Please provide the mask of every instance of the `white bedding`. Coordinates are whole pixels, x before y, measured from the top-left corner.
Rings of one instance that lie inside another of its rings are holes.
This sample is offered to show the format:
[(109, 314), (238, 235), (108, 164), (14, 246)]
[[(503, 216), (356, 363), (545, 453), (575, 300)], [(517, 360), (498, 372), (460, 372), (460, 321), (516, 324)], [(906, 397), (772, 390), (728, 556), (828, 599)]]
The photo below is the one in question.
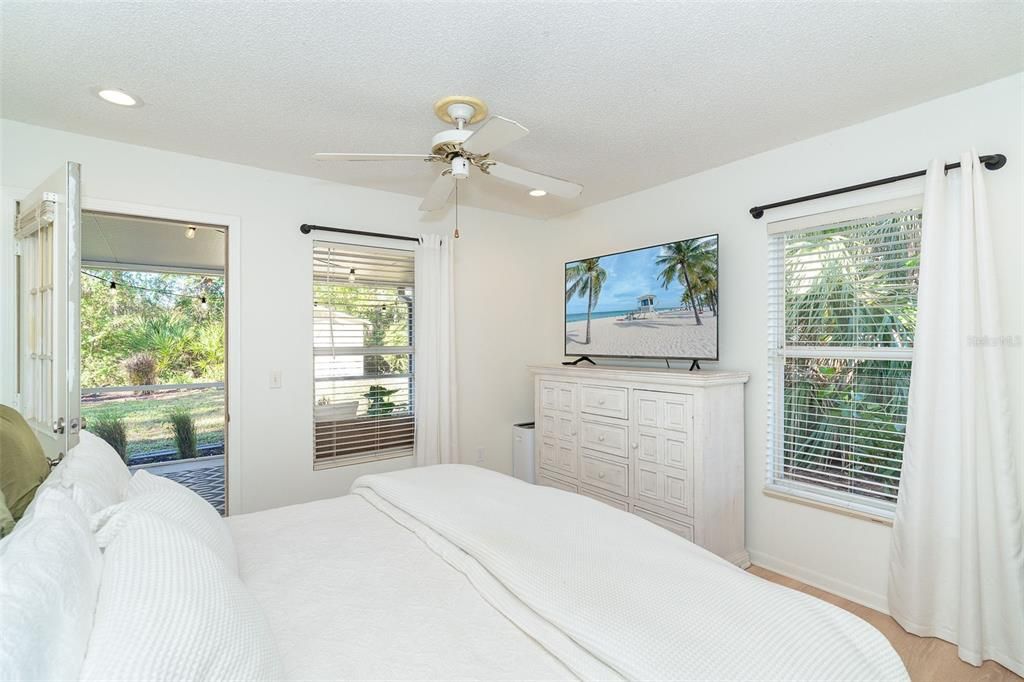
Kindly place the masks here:
[(259, 601), (278, 640), (290, 679), (703, 679), (908, 680), (900, 658), (877, 630), (844, 610), (752, 576), (696, 546), (641, 519), (580, 496), (535, 486), (473, 466), (445, 465), (363, 477), (355, 482), (351, 496), (228, 518), (237, 549), (241, 577)]
[(418, 538), (355, 495), (227, 518), (236, 545), (240, 575), (263, 609), (278, 642), (287, 676), (293, 680), (356, 679), (536, 679), (574, 679), (566, 668), (485, 601), (463, 575), (453, 569)]
[[(488, 601), (528, 628), (529, 633), (584, 679), (595, 677), (592, 667), (582, 668), (577, 659), (564, 658), (565, 642), (549, 635), (551, 628), (534, 628), (516, 615), (528, 608), (601, 662), (628, 679), (833, 680), (908, 680), (902, 661), (881, 633), (854, 615), (822, 601), (754, 577), (697, 546), (643, 520), (584, 497), (528, 484), (481, 468), (461, 465), (444, 465), (361, 477), (351, 489), (435, 546), (442, 547), (451, 564), (465, 573)], [(506, 612), (509, 593), (519, 601)]]

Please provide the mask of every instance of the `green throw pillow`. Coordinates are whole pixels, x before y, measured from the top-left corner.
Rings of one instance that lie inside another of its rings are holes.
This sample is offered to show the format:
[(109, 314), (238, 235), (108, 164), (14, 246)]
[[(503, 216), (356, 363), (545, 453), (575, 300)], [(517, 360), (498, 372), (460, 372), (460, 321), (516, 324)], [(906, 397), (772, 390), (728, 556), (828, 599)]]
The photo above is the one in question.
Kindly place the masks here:
[(32, 500), (37, 488), (49, 474), (50, 470), (49, 462), (40, 444), (28, 423), (15, 409), (0, 404), (0, 491), (14, 520), (19, 520)]
[(0, 492), (0, 538), (6, 537), (13, 529), (15, 524), (14, 519), (6, 505), (6, 501), (1, 490)]

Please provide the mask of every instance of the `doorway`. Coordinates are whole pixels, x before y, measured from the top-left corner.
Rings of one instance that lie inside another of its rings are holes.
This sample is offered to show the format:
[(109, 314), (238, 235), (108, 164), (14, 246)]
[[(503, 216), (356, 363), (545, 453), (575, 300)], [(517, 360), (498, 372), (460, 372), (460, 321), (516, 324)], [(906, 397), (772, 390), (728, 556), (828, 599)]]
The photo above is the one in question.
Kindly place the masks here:
[(81, 411), (85, 428), (109, 442), (133, 470), (143, 469), (186, 485), (213, 505), (222, 514), (226, 513), (227, 430), (227, 227), (92, 210), (82, 210), (81, 309)]

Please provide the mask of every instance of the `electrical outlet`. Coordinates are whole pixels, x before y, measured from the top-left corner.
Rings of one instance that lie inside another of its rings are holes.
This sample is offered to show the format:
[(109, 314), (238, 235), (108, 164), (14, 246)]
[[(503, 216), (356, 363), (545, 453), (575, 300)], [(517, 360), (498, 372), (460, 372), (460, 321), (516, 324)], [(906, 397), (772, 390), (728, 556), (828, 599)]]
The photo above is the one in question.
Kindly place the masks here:
[(270, 376), (269, 387), (272, 389), (280, 389), (282, 386), (282, 370), (271, 370)]
[(476, 454), (476, 463), (481, 465), (484, 463), (485, 457), (486, 452), (484, 448), (478, 448)]

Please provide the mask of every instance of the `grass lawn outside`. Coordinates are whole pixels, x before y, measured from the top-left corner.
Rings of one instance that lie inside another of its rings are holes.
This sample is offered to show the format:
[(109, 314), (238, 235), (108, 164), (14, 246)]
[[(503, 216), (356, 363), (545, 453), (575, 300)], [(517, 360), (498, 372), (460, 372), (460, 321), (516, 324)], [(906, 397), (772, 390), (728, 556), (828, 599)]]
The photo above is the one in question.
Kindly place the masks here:
[(121, 393), (108, 393), (83, 396), (81, 412), (86, 419), (87, 426), (104, 417), (122, 417), (127, 431), (129, 459), (136, 458), (159, 450), (176, 449), (168, 415), (171, 410), (184, 409), (191, 414), (195, 422), (198, 446), (222, 444), (224, 440), (224, 390), (220, 388), (160, 390), (149, 394)]

